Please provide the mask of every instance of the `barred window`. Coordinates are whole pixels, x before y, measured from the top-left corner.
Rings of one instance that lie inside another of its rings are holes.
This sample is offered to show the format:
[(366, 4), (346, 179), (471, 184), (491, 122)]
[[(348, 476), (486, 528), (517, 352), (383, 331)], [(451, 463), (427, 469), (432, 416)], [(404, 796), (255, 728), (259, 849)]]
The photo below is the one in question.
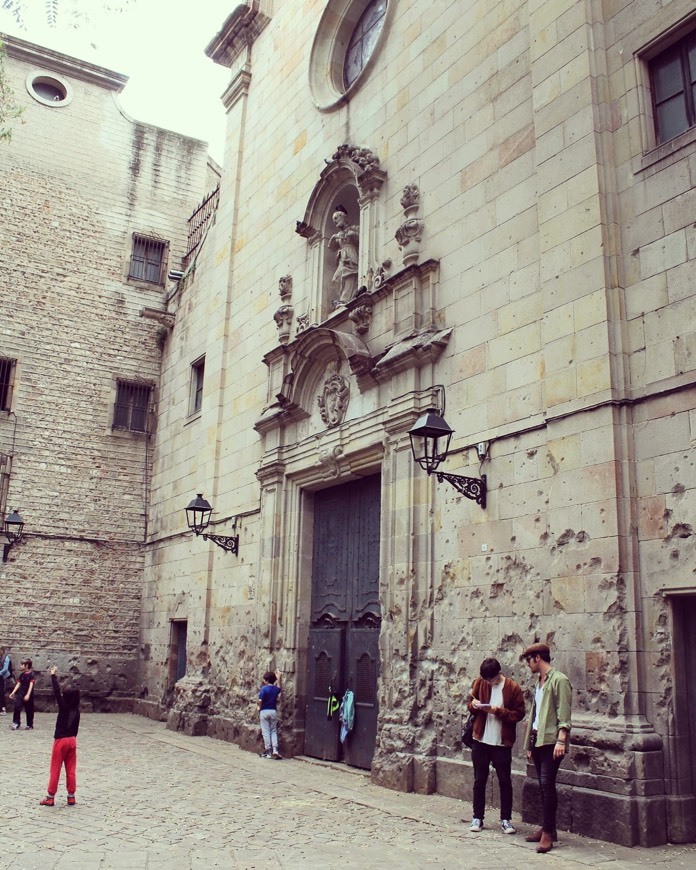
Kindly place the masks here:
[(132, 250), (128, 277), (134, 279), (160, 285), (164, 284), (164, 274), (166, 263), (167, 241), (134, 234)]
[(8, 411), (11, 410), (12, 392), (14, 378), (15, 360), (7, 358), (0, 357), (0, 410)]
[(191, 365), (191, 395), (190, 414), (200, 412), (202, 405), (205, 364), (205, 357), (202, 357)]
[(139, 432), (148, 432), (148, 412), (152, 390), (150, 385), (135, 382), (119, 381), (117, 385), (117, 393), (114, 412), (113, 428)]
[(653, 58), (649, 64), (657, 142), (662, 143), (680, 134), (696, 124), (696, 32), (692, 32)]

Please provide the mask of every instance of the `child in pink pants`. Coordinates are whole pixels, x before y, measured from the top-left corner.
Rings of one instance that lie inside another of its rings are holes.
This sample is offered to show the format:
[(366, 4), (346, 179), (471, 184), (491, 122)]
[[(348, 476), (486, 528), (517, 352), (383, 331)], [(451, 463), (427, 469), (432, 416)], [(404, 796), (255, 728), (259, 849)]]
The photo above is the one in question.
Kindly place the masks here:
[(67, 806), (75, 806), (77, 745), (76, 740), (79, 728), (80, 716), (80, 689), (70, 688), (61, 691), (56, 674), (57, 669), (54, 665), (50, 670), (54, 694), (58, 705), (58, 713), (54, 735), (54, 741), (51, 759), (49, 779), (46, 798), (39, 802), (43, 806), (54, 806), (58, 783), (63, 765), (66, 772)]

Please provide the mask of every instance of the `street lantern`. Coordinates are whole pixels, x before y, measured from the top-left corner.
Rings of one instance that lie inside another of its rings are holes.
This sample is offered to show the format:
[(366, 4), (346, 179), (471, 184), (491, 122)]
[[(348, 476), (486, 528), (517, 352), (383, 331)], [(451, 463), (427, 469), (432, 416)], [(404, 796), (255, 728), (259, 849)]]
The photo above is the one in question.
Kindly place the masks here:
[[(430, 475), (435, 474), (439, 483), (444, 480), (456, 488), (460, 494), (477, 503), (485, 510), (487, 487), (485, 474), (478, 479), (439, 471), (439, 466), (446, 460), (453, 431), (444, 418), (437, 410), (431, 408), (419, 418), (409, 432), (414, 460)], [(480, 459), (485, 456), (485, 450), (479, 450)], [(488, 447), (483, 442), (480, 447)]]
[(188, 526), (197, 536), (201, 535), (208, 526), (212, 512), (212, 508), (209, 502), (199, 493), (196, 498), (191, 501), (186, 509), (186, 513)]
[(6, 516), (3, 525), (3, 531), (9, 542), (3, 546), (3, 562), (7, 561), (9, 552), (12, 547), (23, 539), (24, 521), (16, 509)]
[(238, 555), (239, 536), (224, 536), (206, 532), (212, 512), (212, 505), (199, 493), (189, 504), (185, 509), (188, 527), (198, 536), (202, 536), (205, 541), (209, 540), (226, 551)]

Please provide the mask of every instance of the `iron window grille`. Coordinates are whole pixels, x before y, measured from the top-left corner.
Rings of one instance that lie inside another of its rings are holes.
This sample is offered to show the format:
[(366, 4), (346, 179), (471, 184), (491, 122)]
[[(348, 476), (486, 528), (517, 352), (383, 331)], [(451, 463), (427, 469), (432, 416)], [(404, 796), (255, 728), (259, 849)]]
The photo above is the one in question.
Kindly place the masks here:
[(696, 124), (696, 32), (692, 32), (653, 58), (649, 63), (652, 96), (657, 142), (659, 144), (675, 137)]
[(117, 393), (114, 411), (113, 428), (136, 432), (148, 432), (148, 420), (150, 401), (153, 388), (149, 385), (135, 382), (119, 381), (117, 385)]
[(160, 285), (164, 284), (164, 276), (168, 243), (163, 240), (134, 234), (128, 278)]
[(14, 376), (15, 363), (15, 359), (4, 358), (0, 357), (0, 411), (11, 411), (12, 392)]
[(201, 202), (188, 220), (188, 233), (187, 250), (183, 260), (183, 270), (187, 269), (203, 239), (209, 225), (214, 219), (219, 201), (220, 190), (219, 185)]

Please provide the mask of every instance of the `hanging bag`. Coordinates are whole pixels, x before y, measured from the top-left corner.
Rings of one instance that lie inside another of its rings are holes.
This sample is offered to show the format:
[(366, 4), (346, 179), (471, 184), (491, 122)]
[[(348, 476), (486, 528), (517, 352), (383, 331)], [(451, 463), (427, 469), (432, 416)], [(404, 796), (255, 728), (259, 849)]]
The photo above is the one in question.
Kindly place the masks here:
[(462, 744), (470, 749), (473, 747), (474, 740), (473, 735), (473, 729), (476, 713), (470, 712), (463, 725), (461, 738), (462, 740)]

